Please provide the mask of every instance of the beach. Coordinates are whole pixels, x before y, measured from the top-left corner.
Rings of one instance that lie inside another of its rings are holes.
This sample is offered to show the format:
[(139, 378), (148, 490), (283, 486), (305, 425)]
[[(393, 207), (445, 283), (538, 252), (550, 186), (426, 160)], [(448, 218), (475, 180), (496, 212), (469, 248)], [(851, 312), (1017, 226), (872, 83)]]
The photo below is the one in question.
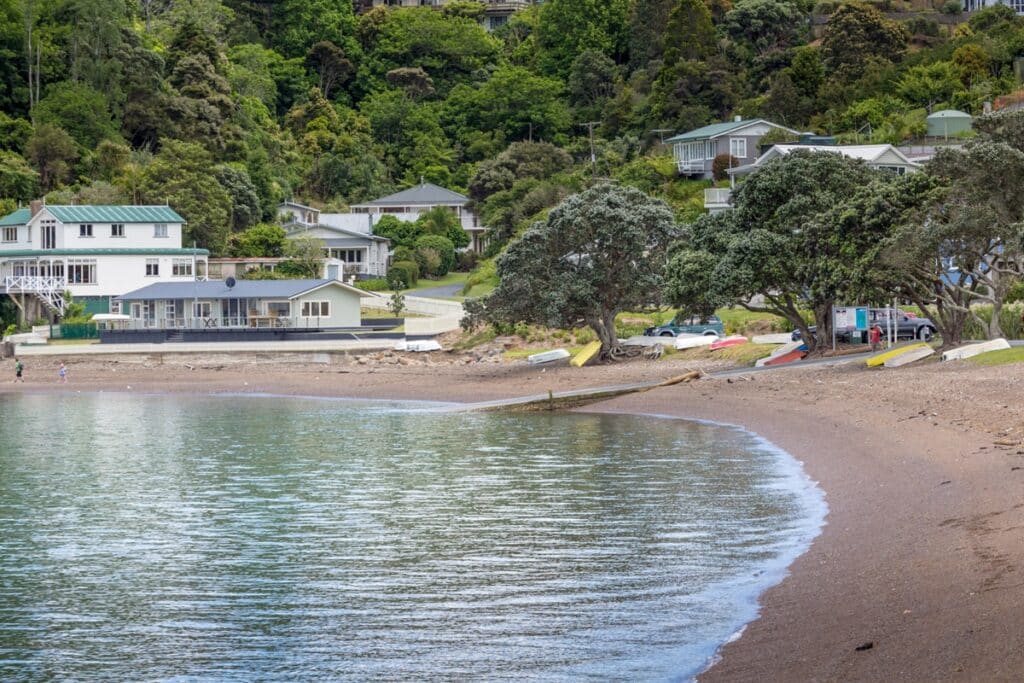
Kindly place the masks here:
[[(787, 579), (761, 596), (761, 616), (721, 651), (721, 660), (701, 677), (701, 681), (888, 680), (1018, 680), (1024, 670), (1024, 636), (1022, 632), (1024, 529), (1024, 410), (1018, 399), (1024, 368), (1013, 365), (985, 369), (964, 362), (867, 372), (859, 366), (824, 367), (706, 379), (595, 402), (577, 410), (647, 414), (712, 420), (741, 426), (763, 436), (796, 457), (825, 491), (830, 514), (823, 532), (793, 565)], [(57, 385), (57, 367), (51, 360), (28, 359), (25, 384), (13, 385), (13, 361), (3, 361), (1, 392), (242, 393), (469, 402), (669, 378), (697, 368), (709, 373), (722, 366), (675, 360), (627, 363), (578, 369), (563, 367), (537, 368), (493, 358), (377, 354), (372, 357), (315, 357), (127, 357), (81, 360), (68, 356), (68, 385)]]

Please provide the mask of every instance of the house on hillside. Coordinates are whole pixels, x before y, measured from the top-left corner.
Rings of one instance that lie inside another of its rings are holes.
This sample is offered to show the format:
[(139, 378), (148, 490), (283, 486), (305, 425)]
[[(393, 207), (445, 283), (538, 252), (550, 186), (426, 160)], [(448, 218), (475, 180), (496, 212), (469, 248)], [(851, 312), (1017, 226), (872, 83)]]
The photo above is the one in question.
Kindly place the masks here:
[(348, 279), (354, 277), (361, 279), (385, 277), (387, 271), (390, 240), (373, 233), (373, 219), (365, 214), (330, 214), (289, 200), (278, 206), (278, 217), (286, 229), (288, 238), (309, 237), (324, 241), (325, 277), (329, 279)]
[(463, 228), (470, 237), (469, 249), (478, 253), (482, 252), (486, 245), (486, 229), (480, 225), (478, 216), (468, 208), (469, 198), (462, 194), (431, 183), (422, 182), (415, 186), (384, 197), (350, 207), (354, 213), (372, 215), (374, 224), (383, 215), (390, 214), (401, 220), (413, 222), (422, 214), (438, 206), (447, 208), (457, 216)]
[(709, 125), (666, 139), (665, 144), (671, 144), (679, 175), (708, 179), (713, 178), (712, 165), (716, 156), (723, 155), (730, 155), (737, 160), (738, 165), (748, 164), (757, 159), (762, 138), (772, 131), (781, 131), (794, 137), (798, 136), (799, 132), (763, 119), (754, 119), (744, 120), (738, 117), (734, 121)]
[[(900, 175), (920, 170), (921, 164), (909, 158), (900, 150), (890, 144), (844, 145), (783, 144), (773, 146), (752, 163), (728, 170), (734, 188), (737, 179), (756, 172), (774, 159), (780, 158), (797, 151), (840, 154), (849, 158), (860, 160), (873, 169)], [(717, 213), (731, 208), (732, 188), (710, 188), (705, 190), (704, 208), (711, 213)]]
[[(482, 24), (487, 31), (492, 31), (506, 24), (511, 15), (534, 4), (539, 4), (541, 0), (476, 0), (484, 5), (484, 13), (482, 19)], [(439, 8), (449, 3), (452, 0), (361, 0), (357, 9), (364, 10), (373, 7), (385, 6), (398, 7), (413, 7), (428, 6)]]
[(131, 317), (123, 327), (127, 330), (290, 330), (294, 331), (360, 327), (361, 323), (361, 298), (377, 296), (335, 280), (321, 279), (317, 280), (238, 280), (231, 284), (223, 281), (167, 282), (156, 283), (124, 294), (118, 298), (124, 313)]
[(16, 302), (22, 320), (50, 319), (64, 312), (64, 292), (69, 291), (75, 300), (85, 303), (88, 314), (118, 312), (116, 297), (155, 281), (190, 282), (205, 278), (208, 250), (182, 247), (182, 231), (186, 221), (168, 206), (108, 206), (46, 205), (41, 201), (33, 201), (29, 207), (20, 209), (0, 219), (0, 283), (3, 292)]

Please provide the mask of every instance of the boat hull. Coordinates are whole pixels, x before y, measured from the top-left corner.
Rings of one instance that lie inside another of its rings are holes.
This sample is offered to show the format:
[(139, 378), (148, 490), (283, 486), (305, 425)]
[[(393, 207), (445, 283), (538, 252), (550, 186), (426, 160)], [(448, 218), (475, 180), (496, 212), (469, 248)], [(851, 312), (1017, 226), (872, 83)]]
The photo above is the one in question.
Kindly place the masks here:
[(702, 336), (681, 337), (677, 337), (675, 341), (675, 348), (678, 350), (690, 349), (705, 346), (710, 346), (719, 339), (716, 335), (700, 335)]
[(555, 350), (549, 351), (531, 355), (527, 357), (527, 362), (533, 365), (543, 364), (566, 359), (572, 355), (566, 349), (557, 349)]
[(734, 336), (733, 337), (729, 337), (713, 342), (710, 346), (712, 351), (748, 343), (749, 341), (745, 336)]
[(962, 360), (993, 351), (1009, 349), (1011, 346), (1007, 340), (1003, 338), (993, 340), (964, 346), (944, 352), (942, 356), (942, 361), (951, 360)]
[(596, 357), (600, 351), (601, 347), (601, 343), (598, 341), (593, 341), (582, 348), (572, 359), (569, 363), (574, 367), (582, 367)]
[(921, 342), (907, 345), (888, 350), (874, 355), (867, 359), (866, 364), (869, 367), (878, 367), (882, 366), (890, 359), (895, 358), (903, 354), (922, 348), (931, 348), (925, 343)]
[(806, 356), (806, 352), (798, 349), (795, 349), (791, 351), (771, 357), (764, 363), (764, 366), (772, 367), (786, 364), (801, 360)]

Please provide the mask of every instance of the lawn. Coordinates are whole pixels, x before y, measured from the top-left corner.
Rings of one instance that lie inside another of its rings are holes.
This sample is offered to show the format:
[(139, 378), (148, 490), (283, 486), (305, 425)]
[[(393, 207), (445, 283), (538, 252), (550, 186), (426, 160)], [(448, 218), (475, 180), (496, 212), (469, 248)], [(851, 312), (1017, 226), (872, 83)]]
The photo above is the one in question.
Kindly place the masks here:
[(432, 279), (420, 278), (415, 286), (410, 289), (404, 291), (412, 293), (417, 290), (428, 289), (449, 285), (464, 285), (469, 276), (469, 273), (461, 272), (453, 272), (437, 279)]
[(994, 366), (1015, 363), (1024, 362), (1024, 347), (1014, 347), (1012, 348), (986, 353), (967, 359), (970, 362), (985, 366)]

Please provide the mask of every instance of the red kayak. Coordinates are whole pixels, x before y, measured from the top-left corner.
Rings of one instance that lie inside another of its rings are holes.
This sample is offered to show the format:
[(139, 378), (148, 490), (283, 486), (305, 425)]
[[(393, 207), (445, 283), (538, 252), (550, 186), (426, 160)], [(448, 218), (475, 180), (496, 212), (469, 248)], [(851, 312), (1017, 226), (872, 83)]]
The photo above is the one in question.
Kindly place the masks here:
[(806, 352), (798, 349), (793, 351), (780, 355), (769, 360), (764, 363), (765, 366), (777, 366), (800, 360), (806, 356)]
[(744, 336), (730, 336), (714, 342), (710, 345), (710, 350), (716, 350), (738, 345), (741, 344), (748, 343), (749, 340)]

